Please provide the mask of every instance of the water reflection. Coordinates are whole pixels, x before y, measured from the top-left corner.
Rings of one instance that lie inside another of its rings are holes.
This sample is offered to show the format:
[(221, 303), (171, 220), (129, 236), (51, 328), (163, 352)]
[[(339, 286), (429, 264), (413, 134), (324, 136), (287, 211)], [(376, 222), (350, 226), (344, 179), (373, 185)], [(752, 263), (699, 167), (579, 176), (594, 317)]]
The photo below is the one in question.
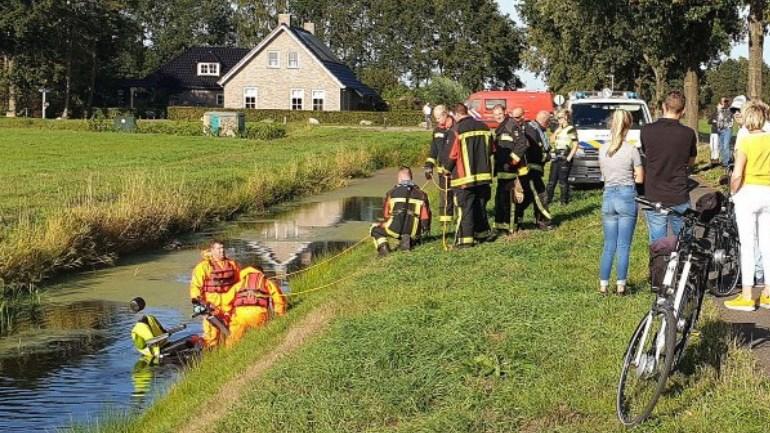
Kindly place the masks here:
[[(174, 365), (150, 366), (142, 362), (134, 351), (128, 334), (137, 317), (126, 308), (128, 299), (140, 295), (148, 301), (148, 313), (156, 315), (164, 325), (188, 324), (189, 333), (200, 333), (200, 322), (191, 320), (188, 287), (191, 270), (200, 259), (200, 248), (206, 241), (190, 239), (181, 241), (189, 247), (175, 251), (137, 256), (122, 260), (120, 266), (86, 273), (50, 287), (40, 302), (20, 305), (0, 315), (3, 325), (0, 330), (0, 431), (33, 431), (50, 430), (98, 416), (105, 408), (141, 410), (176, 379), (182, 367)], [(389, 174), (360, 182), (351, 189), (320, 196), (317, 200), (286, 207), (257, 220), (245, 218), (226, 227), (228, 254), (244, 265), (260, 264), (269, 274), (280, 275), (306, 267), (319, 257), (332, 255), (346, 248), (366, 235), (370, 224), (382, 216), (381, 197), (357, 195), (356, 192), (386, 189), (393, 175)], [(220, 237), (221, 232), (210, 235)]]

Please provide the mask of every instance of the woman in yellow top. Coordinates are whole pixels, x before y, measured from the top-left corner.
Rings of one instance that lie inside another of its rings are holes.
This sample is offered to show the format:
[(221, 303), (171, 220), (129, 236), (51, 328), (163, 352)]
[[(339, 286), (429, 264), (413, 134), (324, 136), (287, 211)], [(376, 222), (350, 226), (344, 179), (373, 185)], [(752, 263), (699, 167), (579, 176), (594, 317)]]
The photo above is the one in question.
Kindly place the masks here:
[[(730, 309), (744, 311), (754, 311), (758, 306), (770, 310), (770, 285), (766, 285), (758, 301), (754, 300), (752, 291), (755, 272), (755, 255), (761, 255), (763, 268), (766, 275), (770, 274), (770, 223), (770, 134), (761, 130), (770, 115), (770, 110), (767, 105), (759, 101), (752, 101), (743, 110), (744, 125), (750, 132), (740, 140), (735, 151), (735, 165), (730, 185), (734, 201), (736, 218), (741, 246), (741, 265), (742, 293), (735, 298), (725, 302), (725, 306)], [(759, 252), (755, 247), (758, 243)]]

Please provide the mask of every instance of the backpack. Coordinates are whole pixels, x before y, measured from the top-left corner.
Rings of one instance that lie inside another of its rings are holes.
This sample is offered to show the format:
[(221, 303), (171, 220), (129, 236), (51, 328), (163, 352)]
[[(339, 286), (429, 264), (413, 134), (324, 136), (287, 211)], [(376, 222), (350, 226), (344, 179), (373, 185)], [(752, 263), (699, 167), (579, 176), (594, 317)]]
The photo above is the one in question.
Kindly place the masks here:
[(672, 252), (676, 251), (677, 241), (677, 236), (668, 236), (654, 241), (649, 247), (649, 277), (651, 289), (656, 294), (662, 286), (667, 269), (668, 263)]

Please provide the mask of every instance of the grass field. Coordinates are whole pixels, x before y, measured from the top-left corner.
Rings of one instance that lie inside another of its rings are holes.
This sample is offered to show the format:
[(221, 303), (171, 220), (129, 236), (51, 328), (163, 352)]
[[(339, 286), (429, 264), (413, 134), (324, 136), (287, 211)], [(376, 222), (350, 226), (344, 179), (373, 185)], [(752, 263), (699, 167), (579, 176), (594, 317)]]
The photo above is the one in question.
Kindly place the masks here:
[(0, 152), (3, 156), (3, 168), (0, 172), (0, 281), (7, 297), (20, 291), (25, 292), (35, 283), (57, 271), (111, 262), (117, 255), (151, 246), (177, 233), (194, 230), (212, 220), (229, 218), (240, 212), (257, 210), (304, 195), (341, 186), (348, 178), (365, 175), (378, 168), (399, 163), (415, 163), (430, 138), (424, 133), (395, 133), (338, 128), (333, 129), (294, 127), (287, 138), (268, 142), (149, 134), (123, 134), (4, 128), (0, 132)]
[[(309, 297), (286, 319), (278, 320), (234, 349), (213, 354), (145, 414), (136, 418), (112, 418), (96, 428), (80, 427), (80, 431), (135, 432), (185, 431), (192, 421), (216, 408), (218, 394), (233, 388), (228, 380), (263, 358), (289, 328), (312, 311), (331, 305), (335, 315), (328, 330), (260, 375), (247, 380), (236, 401), (205, 430), (223, 432), (623, 432), (614, 412), (615, 388), (627, 340), (652, 298), (646, 283), (646, 231), (641, 219), (633, 246), (630, 284), (633, 295), (601, 297), (596, 292), (598, 260), (601, 248), (600, 195), (596, 192), (578, 192), (572, 205), (554, 209), (559, 227), (553, 232), (528, 232), (469, 250), (444, 252), (438, 239), (414, 250), (378, 261), (370, 245), (296, 283), (301, 290), (345, 275), (353, 278)], [(646, 432), (765, 432), (770, 411), (770, 381), (756, 370), (751, 354), (732, 345), (727, 325), (717, 320), (713, 304), (709, 302), (681, 371), (674, 375), (651, 420), (638, 430)]]

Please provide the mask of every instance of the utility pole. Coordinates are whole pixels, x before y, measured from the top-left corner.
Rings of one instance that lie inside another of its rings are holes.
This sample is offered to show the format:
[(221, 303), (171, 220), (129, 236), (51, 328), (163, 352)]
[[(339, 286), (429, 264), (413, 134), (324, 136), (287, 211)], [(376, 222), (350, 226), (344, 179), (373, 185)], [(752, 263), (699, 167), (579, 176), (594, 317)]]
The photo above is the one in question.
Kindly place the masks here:
[(42, 87), (38, 89), (41, 94), (42, 92), (42, 118), (46, 120), (46, 109), (49, 105), (46, 101), (46, 99), (47, 93), (51, 91), (51, 88)]
[(608, 74), (605, 76), (611, 80), (611, 83), (610, 88), (613, 92), (615, 89), (615, 83), (614, 81), (615, 77), (614, 73), (610, 73), (612, 74)]

